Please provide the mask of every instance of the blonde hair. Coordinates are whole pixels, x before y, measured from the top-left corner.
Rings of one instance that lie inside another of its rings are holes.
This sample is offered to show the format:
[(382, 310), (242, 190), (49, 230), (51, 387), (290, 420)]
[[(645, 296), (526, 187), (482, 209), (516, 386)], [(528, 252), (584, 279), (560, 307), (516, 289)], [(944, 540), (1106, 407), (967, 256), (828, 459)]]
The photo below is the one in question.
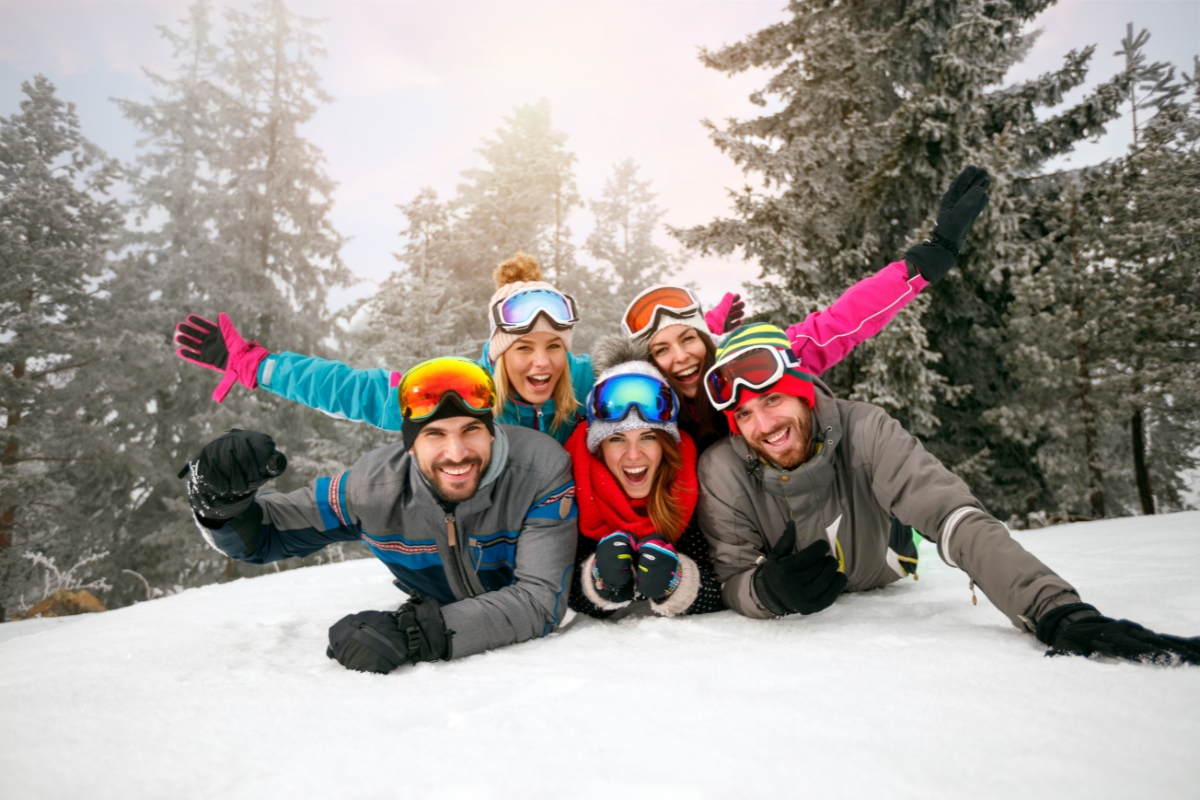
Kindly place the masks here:
[[(580, 404), (576, 398), (572, 382), (569, 360), (554, 387), (551, 398), (555, 404), (555, 413), (550, 426), (550, 432), (555, 433), (575, 419)], [(493, 372), (496, 394), (495, 415), (498, 421), (516, 394), (511, 385), (511, 380), (508, 376), (503, 353), (496, 361)]]

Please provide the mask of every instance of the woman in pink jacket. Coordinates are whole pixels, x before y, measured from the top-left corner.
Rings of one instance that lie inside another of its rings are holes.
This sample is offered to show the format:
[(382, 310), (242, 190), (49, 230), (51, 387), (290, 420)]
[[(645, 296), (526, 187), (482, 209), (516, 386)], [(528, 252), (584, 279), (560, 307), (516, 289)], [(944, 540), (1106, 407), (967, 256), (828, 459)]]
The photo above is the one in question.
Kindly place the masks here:
[[(856, 346), (877, 333), (924, 288), (941, 279), (953, 265), (970, 226), (987, 205), (989, 180), (985, 169), (971, 166), (957, 176), (942, 199), (932, 238), (908, 250), (903, 258), (853, 285), (828, 308), (813, 312), (802, 321), (786, 329), (797, 364), (816, 377), (840, 361)], [(730, 432), (725, 416), (711, 408), (702, 389), (702, 380), (715, 363), (716, 343), (709, 330), (728, 334), (741, 323), (742, 305), (737, 295), (728, 295), (707, 315), (702, 314), (698, 298), (683, 286), (659, 285), (643, 291), (628, 306), (621, 322), (625, 335), (649, 348), (649, 356), (681, 399), (679, 427), (693, 438), (700, 453)]]

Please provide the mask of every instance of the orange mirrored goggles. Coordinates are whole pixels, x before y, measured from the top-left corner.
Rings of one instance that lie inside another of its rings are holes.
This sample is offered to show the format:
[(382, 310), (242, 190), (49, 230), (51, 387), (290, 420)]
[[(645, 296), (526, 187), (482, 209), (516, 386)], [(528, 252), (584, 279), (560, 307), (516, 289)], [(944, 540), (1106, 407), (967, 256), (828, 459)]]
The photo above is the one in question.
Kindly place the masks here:
[(700, 312), (700, 300), (690, 291), (681, 286), (653, 286), (637, 295), (628, 307), (622, 320), (622, 328), (629, 337), (638, 338), (653, 330), (659, 318), (664, 314), (682, 318)]
[(449, 392), (455, 394), (467, 409), (482, 413), (490, 410), (495, 406), (496, 396), (494, 383), (489, 373), (474, 362), (464, 358), (454, 357), (440, 357), (420, 363), (403, 375), (398, 388), (401, 415), (405, 420), (420, 421), (432, 415)]

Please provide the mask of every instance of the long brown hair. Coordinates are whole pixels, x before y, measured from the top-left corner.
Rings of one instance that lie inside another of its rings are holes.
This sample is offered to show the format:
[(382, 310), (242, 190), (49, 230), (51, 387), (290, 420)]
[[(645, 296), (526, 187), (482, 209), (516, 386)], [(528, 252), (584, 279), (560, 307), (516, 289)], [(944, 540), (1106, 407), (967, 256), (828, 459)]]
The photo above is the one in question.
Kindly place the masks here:
[(700, 367), (701, 381), (696, 398), (690, 401), (685, 398), (679, 384), (669, 372), (664, 371), (665, 377), (680, 399), (680, 413), (678, 422), (680, 429), (689, 433), (697, 444), (705, 443), (726, 433), (724, 416), (714, 409), (708, 399), (704, 386), (704, 377), (716, 361), (716, 347), (711, 337), (701, 333), (700, 338), (706, 351)]
[(647, 498), (647, 513), (656, 531), (674, 544), (682, 534), (687, 524), (680, 504), (672, 492), (673, 483), (683, 467), (683, 456), (679, 445), (671, 435), (663, 430), (652, 429), (662, 449), (662, 460), (651, 485), (651, 489)]

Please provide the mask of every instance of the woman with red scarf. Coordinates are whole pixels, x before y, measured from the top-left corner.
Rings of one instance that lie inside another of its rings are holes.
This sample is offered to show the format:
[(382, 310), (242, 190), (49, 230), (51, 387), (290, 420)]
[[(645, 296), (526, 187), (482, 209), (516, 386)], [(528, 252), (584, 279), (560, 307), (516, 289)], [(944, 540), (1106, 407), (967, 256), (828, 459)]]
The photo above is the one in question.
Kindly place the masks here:
[(593, 363), (600, 373), (586, 403), (586, 423), (581, 423), (565, 445), (573, 460), (580, 533), (576, 557), (578, 568), (570, 600), (572, 609), (602, 619), (642, 598), (655, 613), (666, 616), (714, 612), (724, 609), (719, 584), (711, 568), (706, 541), (697, 526), (694, 513), (699, 489), (696, 473), (697, 451), (692, 438), (678, 429), (679, 399), (659, 370), (649, 362), (645, 347), (620, 336), (603, 341), (593, 355)]

